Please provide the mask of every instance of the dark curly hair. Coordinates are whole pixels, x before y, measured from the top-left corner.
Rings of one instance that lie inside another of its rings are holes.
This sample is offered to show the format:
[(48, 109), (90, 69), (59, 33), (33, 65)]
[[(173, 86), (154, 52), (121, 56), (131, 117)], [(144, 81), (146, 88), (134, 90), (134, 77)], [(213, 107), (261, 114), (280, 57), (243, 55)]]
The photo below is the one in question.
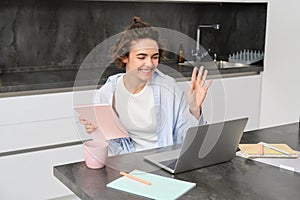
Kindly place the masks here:
[(136, 41), (140, 39), (144, 39), (148, 38), (153, 40), (157, 42), (159, 49), (159, 61), (164, 60), (164, 55), (165, 53), (163, 49), (164, 48), (162, 43), (159, 38), (159, 33), (157, 29), (153, 27), (148, 23), (147, 22), (143, 22), (139, 17), (133, 17), (133, 21), (131, 25), (126, 28), (121, 34), (118, 40), (114, 46), (112, 48), (112, 52), (111, 50), (113, 60), (119, 68), (123, 68), (122, 69), (126, 67), (126, 65), (123, 61), (123, 59), (129, 56), (131, 42)]

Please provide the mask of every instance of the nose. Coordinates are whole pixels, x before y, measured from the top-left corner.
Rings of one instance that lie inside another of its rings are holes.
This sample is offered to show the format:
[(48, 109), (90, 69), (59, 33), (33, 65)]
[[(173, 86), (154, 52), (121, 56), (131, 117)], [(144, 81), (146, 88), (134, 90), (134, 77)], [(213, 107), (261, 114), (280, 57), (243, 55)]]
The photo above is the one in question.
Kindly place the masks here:
[(152, 58), (151, 57), (147, 57), (145, 60), (145, 65), (148, 66), (153, 66), (154, 64), (154, 62)]

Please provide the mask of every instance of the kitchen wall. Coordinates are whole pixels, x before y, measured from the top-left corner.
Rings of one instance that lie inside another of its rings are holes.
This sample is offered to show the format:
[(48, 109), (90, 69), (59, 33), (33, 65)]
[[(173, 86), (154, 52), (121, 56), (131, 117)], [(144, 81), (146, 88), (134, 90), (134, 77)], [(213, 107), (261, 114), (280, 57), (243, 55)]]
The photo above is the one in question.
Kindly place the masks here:
[[(252, 2), (264, 2), (268, 3), (267, 25), (266, 34), (266, 45), (265, 43), (266, 52), (264, 62), (264, 71), (262, 74), (261, 96), (260, 111), (260, 128), (270, 127), (290, 123), (299, 122), (300, 110), (300, 66), (299, 62), (300, 42), (299, 36), (300, 32), (299, 19), (300, 21), (300, 2), (296, 0), (280, 1), (282, 0), (222, 0), (222, 2), (229, 2), (233, 3), (238, 2), (243, 2), (247, 3)], [(190, 2), (204, 2), (206, 1), (190, 0)], [(209, 2), (219, 2), (219, 0), (212, 0)]]
[(262, 75), (262, 91), (261, 100), (260, 127), (262, 128), (300, 121), (299, 120), (300, 112), (300, 66), (299, 61), (300, 45), (300, 41), (299, 37), (300, 33), (300, 2), (296, 0), (281, 1), (279, 0), (269, 0), (268, 7), (266, 45), (265, 66)]
[[(300, 13), (298, 11), (300, 4), (297, 0), (290, 0), (286, 1), (274, 0), (210, 0), (209, 3), (217, 3), (222, 2), (222, 5), (234, 3), (242, 3), (249, 7), (248, 3), (268, 3), (268, 8), (265, 51), (266, 50), (264, 65), (265, 65), (262, 75), (262, 85), (260, 123), (260, 128), (298, 121), (300, 113), (300, 94), (299, 89), (300, 81), (299, 77), (300, 71), (299, 62), (297, 58), (300, 51), (300, 39), (299, 41), (300, 29), (299, 25)], [(23, 24), (23, 27), (37, 27), (33, 20), (29, 20), (24, 24), (17, 20), (16, 15), (16, 1), (5, 1), (0, 1), (0, 67), (18, 67), (36, 64), (30, 62), (27, 64), (26, 60), (22, 60), (22, 53), (16, 53), (20, 48), (15, 49), (14, 45), (18, 44), (23, 45), (28, 54), (33, 50), (38, 48), (41, 53), (37, 53), (35, 58), (30, 60), (46, 61), (44, 65), (53, 64), (46, 58), (56, 55), (62, 56), (56, 60), (54, 64), (65, 63), (78, 63), (89, 49), (99, 41), (96, 36), (107, 33), (102, 30), (86, 31), (91, 35), (95, 35), (95, 43), (89, 44), (85, 36), (82, 40), (79, 35), (72, 40), (65, 40), (65, 38), (73, 39), (72, 35), (68, 36), (60, 33), (62, 38), (57, 37), (57, 39), (49, 40), (56, 44), (60, 44), (60, 42), (65, 42), (65, 47), (59, 45), (55, 48), (49, 48), (41, 42), (41, 47), (35, 45), (35, 41), (48, 41), (41, 39), (48, 38), (52, 38), (45, 33), (51, 34), (51, 30), (57, 35), (59, 35), (55, 28), (51, 29), (51, 27), (59, 26), (48, 22), (45, 26), (48, 31), (42, 31), (38, 34), (28, 33), (24, 31), (14, 35), (17, 31), (18, 24)], [(80, 21), (83, 16), (78, 14), (83, 13), (83, 7), (80, 12), (72, 11), (80, 16), (76, 18), (66, 15), (62, 12), (58, 15), (53, 14), (52, 16), (61, 16), (67, 25), (63, 26), (62, 30), (70, 28), (72, 24), (67, 21), (73, 19)], [(77, 59), (71, 59), (73, 54), (71, 51), (72, 44), (82, 50), (77, 53)], [(172, 20), (175, 12), (169, 13), (167, 8), (167, 16), (162, 22), (167, 23)], [(34, 36), (33, 40), (21, 40), (20, 37), (26, 35)], [(195, 0), (190, 0), (187, 2), (192, 3), (207, 4), (207, 1)], [(99, 12), (90, 20), (97, 25), (92, 19), (99, 18), (103, 15)], [(47, 21), (46, 16), (38, 15), (37, 19)], [(125, 22), (118, 27), (118, 30), (122, 29), (128, 22), (127, 18)], [(79, 44), (87, 45), (86, 49), (77, 44), (73, 44), (74, 41), (80, 41)], [(66, 50), (63, 54), (57, 54), (60, 50)], [(155, 25), (157, 25), (144, 16), (142, 17)], [(83, 34), (83, 32), (79, 32), (78, 35)], [(111, 35), (117, 32), (110, 32)], [(15, 58), (21, 60), (17, 62)], [(24, 11), (22, 16), (27, 12)], [(162, 0), (163, 3), (168, 2)], [(51, 9), (47, 10), (51, 13)], [(84, 52), (81, 56), (80, 52)], [(183, 10), (178, 10), (179, 13)]]
[[(131, 21), (132, 16), (136, 15), (158, 27), (170, 28), (181, 32), (196, 39), (196, 28), (198, 24), (221, 23), (221, 30), (208, 29), (202, 30), (201, 38), (203, 38), (201, 42), (205, 49), (211, 49), (211, 54), (217, 53), (220, 58), (226, 59), (230, 53), (240, 50), (247, 49), (264, 50), (265, 42), (265, 30), (267, 5), (263, 3), (246, 4), (236, 3), (214, 3), (202, 2), (198, 3), (160, 2), (132, 2), (78, 1), (61, 1), (16, 0), (12, 1), (1, 1), (0, 6), (0, 64), (4, 72), (12, 72), (20, 70), (30, 70), (35, 67), (46, 68), (55, 66), (61, 67), (80, 64), (88, 53), (100, 42), (124, 29)], [(175, 49), (179, 48), (179, 44), (168, 44), (176, 47), (169, 47)], [(185, 52), (188, 56), (191, 52)]]

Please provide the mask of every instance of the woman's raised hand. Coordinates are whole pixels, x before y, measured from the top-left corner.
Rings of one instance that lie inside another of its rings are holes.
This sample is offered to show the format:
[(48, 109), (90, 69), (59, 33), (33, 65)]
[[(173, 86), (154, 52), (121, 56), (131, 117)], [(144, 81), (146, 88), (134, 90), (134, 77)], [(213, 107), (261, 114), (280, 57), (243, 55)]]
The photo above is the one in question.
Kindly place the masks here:
[(203, 66), (201, 66), (197, 76), (198, 67), (194, 67), (193, 72), (191, 77), (191, 81), (190, 88), (188, 94), (188, 100), (190, 112), (193, 115), (198, 119), (200, 118), (202, 104), (206, 96), (208, 90), (212, 82), (211, 80), (206, 80), (208, 72), (206, 69), (205, 71)]

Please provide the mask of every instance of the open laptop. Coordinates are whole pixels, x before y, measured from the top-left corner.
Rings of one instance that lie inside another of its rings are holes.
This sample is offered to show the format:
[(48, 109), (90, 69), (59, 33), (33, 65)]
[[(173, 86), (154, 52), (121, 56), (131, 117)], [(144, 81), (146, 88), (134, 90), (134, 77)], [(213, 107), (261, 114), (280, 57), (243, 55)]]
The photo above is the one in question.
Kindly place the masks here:
[(244, 131), (248, 118), (240, 119), (204, 125), (192, 127), (188, 129), (181, 148), (175, 150), (155, 153), (144, 156), (146, 160), (168, 171), (173, 174), (217, 164), (229, 161), (234, 157)]

